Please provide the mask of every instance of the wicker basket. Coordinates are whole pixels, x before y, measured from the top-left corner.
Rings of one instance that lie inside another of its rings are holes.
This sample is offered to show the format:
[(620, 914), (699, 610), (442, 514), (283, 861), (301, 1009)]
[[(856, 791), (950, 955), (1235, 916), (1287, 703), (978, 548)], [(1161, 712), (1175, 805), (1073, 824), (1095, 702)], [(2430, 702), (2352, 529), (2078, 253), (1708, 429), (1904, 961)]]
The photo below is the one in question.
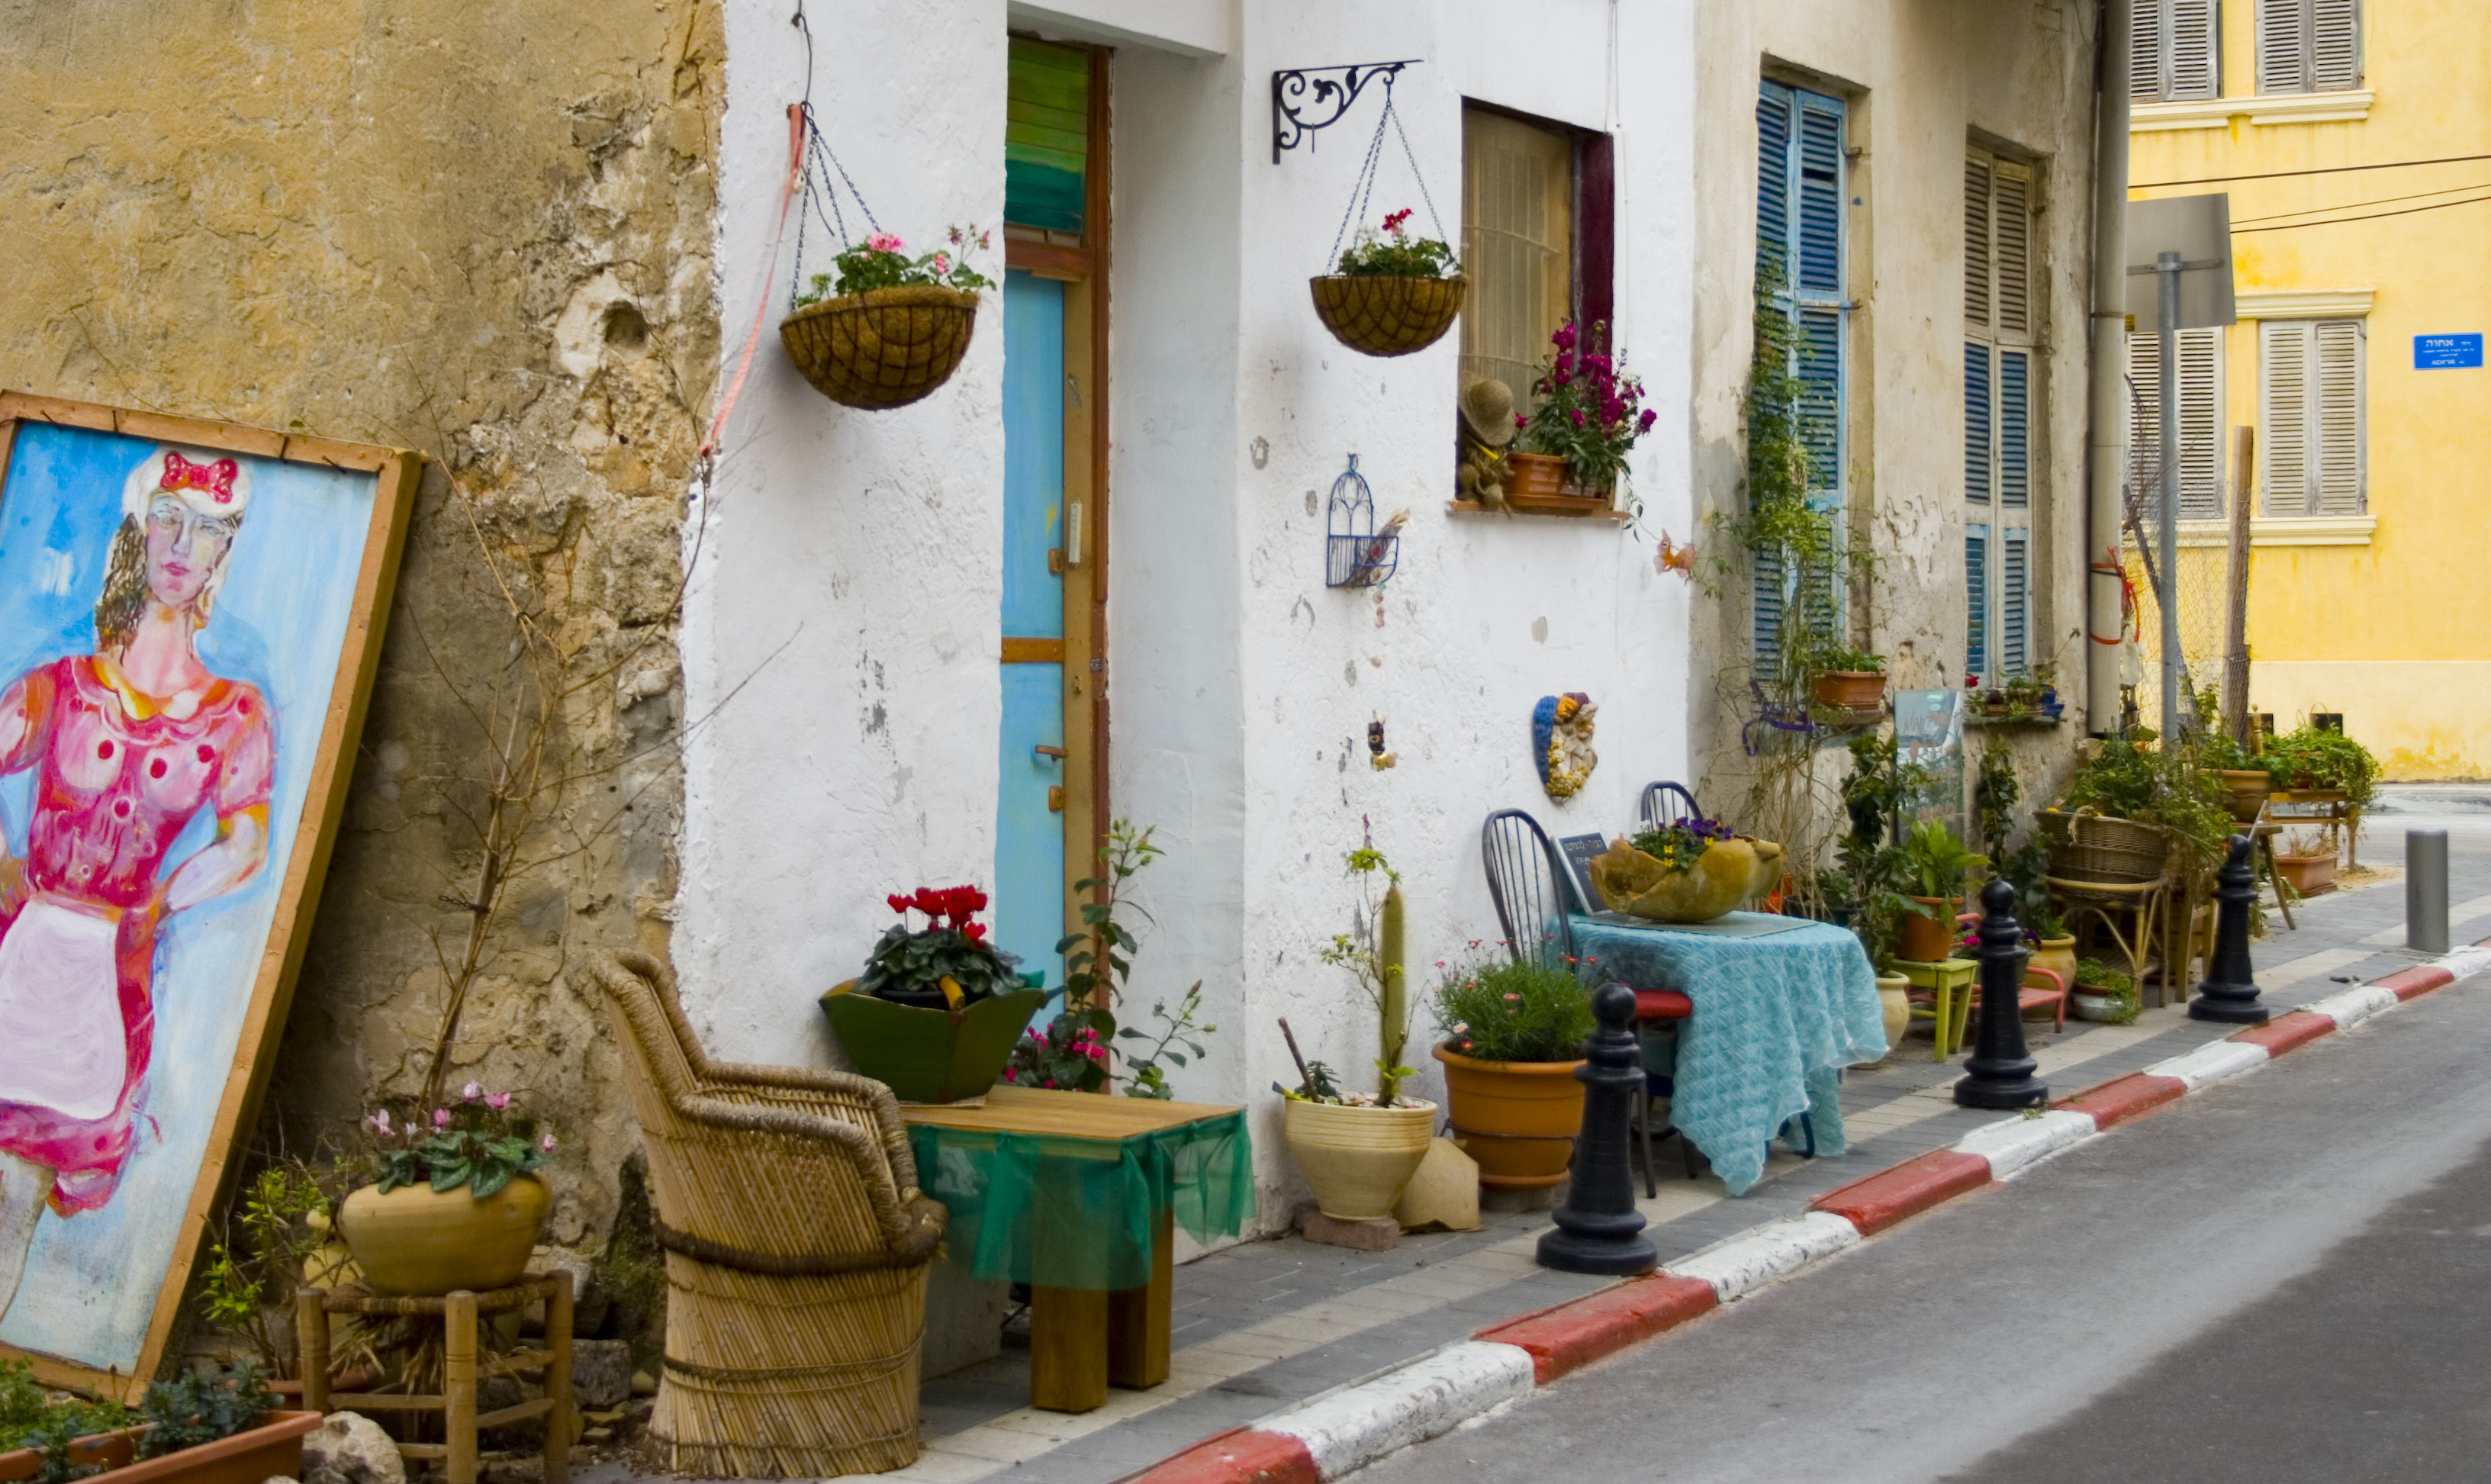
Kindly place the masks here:
[(780, 326), (782, 343), (794, 364), (815, 389), (841, 405), (866, 410), (890, 409), (921, 400), (950, 379), (962, 360), (974, 334), (977, 295), (933, 284), (872, 290), (806, 306), (785, 317)]
[(2149, 883), (2162, 878), (2170, 848), (2170, 838), (2164, 829), (2089, 812), (2043, 811), (2038, 819), (2050, 841), (2050, 874), (2063, 880), (2118, 885)]
[(1375, 357), (1397, 357), (1423, 349), (1443, 336), (1458, 316), (1467, 287), (1462, 276), (1433, 278), (1399, 276), (1330, 276), (1309, 280), (1315, 308), (1328, 329), (1348, 348)]

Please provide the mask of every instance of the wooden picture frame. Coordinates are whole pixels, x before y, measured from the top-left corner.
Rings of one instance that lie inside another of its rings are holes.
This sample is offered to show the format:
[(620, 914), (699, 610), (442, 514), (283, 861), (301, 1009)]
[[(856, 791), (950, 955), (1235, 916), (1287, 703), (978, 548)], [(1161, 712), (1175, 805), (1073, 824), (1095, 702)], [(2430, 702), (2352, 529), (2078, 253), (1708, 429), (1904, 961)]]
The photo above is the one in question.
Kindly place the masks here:
[(134, 1401), (162, 1360), (190, 1278), (269, 1075), (340, 817), (423, 457), (418, 452), (15, 393), (0, 393), (0, 1355), (24, 1355), (42, 1382)]

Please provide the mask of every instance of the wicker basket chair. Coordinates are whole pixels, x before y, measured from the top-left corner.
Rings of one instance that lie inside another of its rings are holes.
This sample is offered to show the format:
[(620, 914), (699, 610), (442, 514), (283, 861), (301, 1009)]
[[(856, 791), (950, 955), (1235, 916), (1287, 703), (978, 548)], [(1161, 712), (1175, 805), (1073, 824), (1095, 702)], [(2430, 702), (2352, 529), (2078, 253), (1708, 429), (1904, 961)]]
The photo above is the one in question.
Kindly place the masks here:
[(669, 972), (650, 955), (626, 951), (599, 958), (592, 971), (608, 997), (647, 1151), (658, 1241), (664, 1249), (668, 1290), (663, 1374), (650, 1427), (673, 1472), (711, 1477), (814, 1477), (899, 1469), (919, 1457), (918, 1397), (928, 1267), (948, 1217), (946, 1207), (920, 1194), (911, 1148), (890, 1089), (847, 1072), (711, 1062), (685, 1018)]

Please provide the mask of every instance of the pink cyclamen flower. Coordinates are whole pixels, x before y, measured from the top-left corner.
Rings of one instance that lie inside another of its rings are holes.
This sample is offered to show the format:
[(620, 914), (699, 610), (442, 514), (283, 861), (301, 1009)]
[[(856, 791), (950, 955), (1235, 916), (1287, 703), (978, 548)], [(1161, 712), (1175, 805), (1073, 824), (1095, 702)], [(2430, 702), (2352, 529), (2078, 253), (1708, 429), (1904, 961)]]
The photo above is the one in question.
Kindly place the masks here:
[(375, 1112), (369, 1121), (378, 1134), (384, 1138), (392, 1136), (393, 1130), (389, 1114), (386, 1109)]
[(437, 1108), (432, 1117), (433, 1127), (437, 1130), (445, 1130), (450, 1127), (453, 1120), (453, 1116), (448, 1108)]
[(462, 1100), (470, 1102), (478, 1100), (483, 1094), (484, 1090), (479, 1082), (471, 1081), (462, 1086), (461, 1094)]
[(543, 1152), (549, 1154), (556, 1149), (557, 1142), (553, 1133), (547, 1132), (540, 1140), (539, 1148)]
[(876, 233), (868, 237), (867, 247), (876, 251), (894, 253), (900, 252), (904, 246), (903, 241), (894, 235), (886, 233)]
[(506, 1112), (513, 1100), (513, 1093), (488, 1093), (484, 1100), (496, 1112)]

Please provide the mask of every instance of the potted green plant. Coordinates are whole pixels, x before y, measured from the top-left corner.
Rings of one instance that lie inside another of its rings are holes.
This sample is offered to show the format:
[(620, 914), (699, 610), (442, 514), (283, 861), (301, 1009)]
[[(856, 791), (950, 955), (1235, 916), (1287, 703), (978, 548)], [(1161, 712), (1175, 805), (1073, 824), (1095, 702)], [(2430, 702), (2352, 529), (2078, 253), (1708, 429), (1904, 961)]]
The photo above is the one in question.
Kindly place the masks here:
[[(811, 386), (835, 402), (865, 411), (905, 406), (929, 394), (954, 374), (973, 336), (979, 291), (994, 286), (964, 260), (974, 242), (969, 229), (954, 226), (946, 247), (910, 257), (900, 237), (879, 231), (835, 256), (836, 274), (817, 274), (779, 327), (784, 350)], [(978, 231), (973, 246), (981, 250), (989, 245), (989, 233)]]
[(1606, 325), (1594, 324), (1591, 344), (1583, 345), (1575, 324), (1567, 320), (1551, 334), (1551, 352), (1533, 387), (1532, 410), (1517, 416), (1518, 434), (1508, 456), (1507, 504), (1517, 509), (1571, 514), (1609, 509), (1634, 444), (1657, 420), (1656, 411), (1642, 407), (1641, 380), (1626, 373), (1623, 354), (1613, 357), (1602, 347)]
[(1447, 966), (1434, 993), (1433, 1012), (1441, 1037), (1431, 1055), (1444, 1065), (1453, 1140), (1477, 1162), (1482, 1186), (1531, 1190), (1565, 1180), (1583, 1113), (1583, 1085), (1574, 1075), (1595, 1024), (1586, 992), (1574, 974), (1558, 966), (1495, 956)]
[(281, 1410), (257, 1367), (247, 1360), (223, 1375), (194, 1372), (150, 1385), (135, 1411), (110, 1403), (48, 1402), (37, 1387), (21, 1359), (0, 1374), (0, 1480), (61, 1484), (103, 1471), (119, 1484), (155, 1484), (159, 1481), (226, 1484), (300, 1475), (303, 1438), (321, 1424), (320, 1412)]
[(537, 1174), (557, 1145), (553, 1133), (511, 1113), (515, 1097), (470, 1081), (453, 1103), (425, 1112), (403, 1100), (375, 1112), (364, 1122), (379, 1172), (375, 1182), (351, 1192), (338, 1206), (334, 1224), (369, 1287), (384, 1295), (437, 1295), (464, 1289), (480, 1292), (506, 1286), (521, 1278), (551, 1208), (551, 1194)]
[(2141, 994), (2131, 975), (2090, 956), (2077, 965), (2069, 1010), (2079, 1019), (2101, 1024), (2125, 1024), (2133, 1022), (2142, 1011)]
[[(946, 1103), (985, 1094), (1002, 1072), (1023, 1032), (1048, 996), (1015, 978), (1016, 956), (998, 950), (975, 917), (988, 905), (987, 893), (972, 885), (943, 888), (920, 887), (911, 895), (891, 894), (884, 900), (902, 919), (885, 931), (860, 977), (835, 985), (820, 999), (825, 1013), (859, 1073), (889, 1085), (903, 1102)], [(924, 926), (915, 926), (912, 915), (923, 916)]]
[(1332, 274), (1311, 278), (1310, 289), (1318, 316), (1340, 343), (1368, 356), (1395, 357), (1414, 353), (1435, 342), (1453, 325), (1462, 305), (1467, 284), (1451, 247), (1444, 240), (1412, 237), (1407, 226), (1412, 212), (1406, 207), (1384, 217), (1382, 230), (1363, 225)]
[(1818, 657), (1818, 668), (1812, 680), (1812, 694), (1817, 704), (1846, 711), (1870, 711), (1882, 705), (1887, 684), (1885, 656), (1866, 651), (1837, 646), (1827, 648)]
[(1955, 916), (1976, 873), (1989, 866), (1989, 858), (1968, 849), (1942, 821), (1920, 821), (1911, 828), (1899, 848), (1896, 864), (1908, 895), (1928, 914), (1906, 917), (1900, 923), (1899, 958), (1914, 962), (1937, 962), (1951, 957)]
[(2275, 785), (2273, 773), (2267, 761), (2248, 751), (2228, 736), (2211, 736), (2200, 747), (2200, 765), (2212, 771), (2224, 795), (2225, 802), (2235, 823), (2255, 823)]
[(1343, 1091), (1323, 1063), (1299, 1061), (1300, 1084), (1282, 1090), (1284, 1138), (1323, 1214), (1339, 1221), (1369, 1221), (1389, 1218), (1396, 1201), (1425, 1156), (1433, 1138), (1437, 1104), (1401, 1095), (1401, 1082), (1416, 1072), (1400, 1062), (1407, 1036), (1404, 907), (1397, 877), (1382, 854), (1367, 843), (1347, 854), (1347, 865), (1366, 907), (1359, 918), (1366, 934), (1338, 934), (1319, 952), (1323, 962), (1347, 971), (1375, 1010), (1378, 1031), (1377, 1091), (1370, 1093)]

